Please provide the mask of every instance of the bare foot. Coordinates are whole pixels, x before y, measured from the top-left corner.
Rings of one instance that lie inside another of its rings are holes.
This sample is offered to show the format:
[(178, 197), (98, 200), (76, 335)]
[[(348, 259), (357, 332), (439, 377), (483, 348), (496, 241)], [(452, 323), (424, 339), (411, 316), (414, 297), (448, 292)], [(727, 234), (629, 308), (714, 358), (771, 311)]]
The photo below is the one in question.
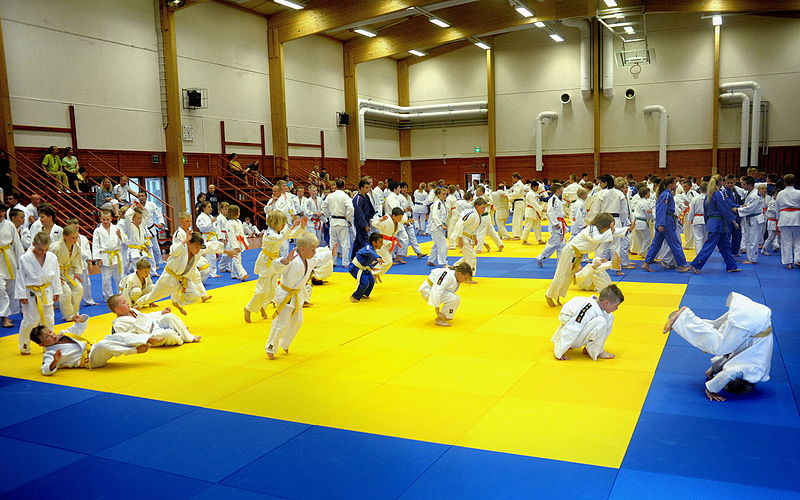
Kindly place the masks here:
[(370, 296), (366, 295), (362, 296), (362, 299), (370, 299)]
[(623, 269), (635, 269), (637, 266), (634, 264), (630, 264), (623, 266)]
[(478, 282), (473, 279), (468, 280), (470, 281), (466, 281), (463, 283), (468, 284), (477, 284)]
[(751, 261), (748, 259), (749, 260), (745, 260), (741, 263), (746, 264), (755, 264), (758, 262)]
[(538, 242), (536, 242), (540, 245), (542, 245), (546, 244), (544, 240), (538, 240)]
[(624, 274), (624, 272), (620, 270), (617, 270), (615, 274), (618, 276), (623, 276)]
[(570, 358), (566, 355), (562, 355), (562, 357), (557, 357), (554, 359), (561, 360), (569, 360)]
[(273, 353), (267, 352), (267, 355), (270, 360), (274, 360), (275, 359), (275, 355)]
[(193, 343), (197, 343), (201, 342), (202, 336), (195, 336), (192, 342)]
[(539, 268), (543, 268), (543, 262), (541, 260), (537, 259), (537, 265)]
[(500, 245), (498, 249), (498, 252), (502, 252), (504, 248), (504, 245)]
[(154, 308), (158, 306), (154, 303), (151, 303), (146, 306), (149, 308), (151, 307)]
[(649, 272), (654, 272), (650, 267), (649, 263), (646, 262), (642, 264), (641, 268)]
[(187, 314), (184, 308), (180, 305), (174, 302), (171, 304), (183, 315), (187, 315)]
[(10, 328), (15, 326), (15, 325), (12, 321), (7, 318), (3, 318), (3, 321), (2, 326), (5, 328)]
[(730, 273), (733, 272), (739, 272), (742, 270), (738, 268), (734, 268), (736, 269), (732, 269), (725, 271)]
[(20, 355), (26, 356), (32, 354), (29, 352), (20, 352)]
[(241, 281), (245, 281), (249, 279), (249, 275), (245, 275), (245, 276), (241, 278), (240, 277)]
[(684, 273), (692, 270), (692, 267), (687, 265), (688, 266), (680, 266), (677, 268), (679, 273)]
[(285, 348), (283, 349), (285, 354), (289, 354), (289, 349), (287, 348)]
[(709, 401), (716, 402), (722, 402), (726, 401), (726, 398), (717, 393), (713, 393), (711, 392), (707, 389), (705, 389), (705, 394)]
[(251, 323), (251, 313), (245, 308), (243, 309), (244, 319), (246, 323)]
[(260, 313), (263, 319), (267, 319), (268, 317), (267, 313), (264, 308), (261, 308), (260, 311)]
[(707, 380), (711, 380), (714, 376), (713, 367), (710, 367), (707, 371), (706, 369), (705, 375)]
[(201, 301), (204, 303), (208, 301), (213, 297), (209, 295), (207, 295), (202, 297), (201, 296)]
[(526, 241), (524, 241), (523, 240), (522, 245), (532, 245), (532, 244)]
[(451, 325), (452, 324), (442, 319), (436, 319), (435, 323), (437, 326), (450, 327)]
[(313, 306), (313, 303), (307, 302), (308, 301), (304, 302), (302, 307), (305, 308), (307, 308)]
[(143, 344), (139, 346), (137, 346), (136, 351), (138, 353), (144, 353), (148, 351), (149, 347), (147, 344)]
[(598, 359), (611, 359), (615, 358), (615, 355), (607, 352), (608, 351), (603, 351), (598, 355)]
[(547, 302), (550, 307), (556, 307), (556, 305), (552, 298), (545, 296), (545, 298)]
[(358, 299), (353, 296), (351, 296), (350, 299), (351, 302), (356, 303), (360, 302), (360, 299)]
[(669, 314), (667, 321), (664, 326), (663, 333), (667, 333), (671, 331), (674, 324), (678, 317), (684, 310), (688, 309), (688, 306), (683, 306), (676, 311)]
[(484, 244), (485, 249), (487, 253), (490, 252), (490, 246), (488, 244)]

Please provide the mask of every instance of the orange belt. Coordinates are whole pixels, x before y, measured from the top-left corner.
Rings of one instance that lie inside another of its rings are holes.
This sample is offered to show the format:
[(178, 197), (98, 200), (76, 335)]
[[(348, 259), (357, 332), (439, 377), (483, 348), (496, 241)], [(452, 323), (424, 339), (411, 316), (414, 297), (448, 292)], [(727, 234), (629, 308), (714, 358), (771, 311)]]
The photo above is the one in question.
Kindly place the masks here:
[(566, 223), (564, 219), (565, 218), (559, 217), (561, 218), (557, 218), (557, 219), (560, 223), (562, 230), (563, 234), (566, 235), (567, 227)]
[(790, 208), (783, 208), (779, 210), (782, 212), (786, 211), (787, 212), (791, 212), (800, 211), (800, 208), (788, 207)]

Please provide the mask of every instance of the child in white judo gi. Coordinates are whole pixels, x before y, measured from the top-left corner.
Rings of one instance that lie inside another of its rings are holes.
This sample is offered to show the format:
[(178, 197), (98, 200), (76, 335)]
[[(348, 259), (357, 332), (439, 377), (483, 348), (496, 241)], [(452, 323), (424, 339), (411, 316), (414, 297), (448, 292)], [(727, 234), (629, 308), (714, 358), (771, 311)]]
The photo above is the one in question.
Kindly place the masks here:
[[(135, 264), (135, 271), (126, 276), (120, 283), (120, 294), (128, 300), (130, 304), (136, 304), (139, 298), (152, 292), (154, 287), (151, 277), (151, 263), (146, 259), (139, 259)], [(152, 307), (156, 307), (155, 303), (148, 303), (146, 307)], [(145, 307), (143, 303), (141, 307)]]
[(461, 283), (466, 282), (472, 278), (472, 269), (465, 261), (452, 267), (439, 268), (432, 271), (421, 285), (418, 290), (427, 303), (435, 308), (436, 316), (435, 325), (447, 327), (451, 326), (451, 322), (460, 304), (460, 299), (456, 293)]
[(433, 241), (433, 245), (429, 254), (427, 264), (429, 266), (447, 266), (447, 259), (448, 243), (445, 235), (447, 230), (447, 219), (448, 213), (445, 201), (446, 193), (444, 188), (439, 187), (434, 189), (434, 200), (430, 205), (430, 211), (428, 223), (428, 231)]
[(560, 257), (565, 244), (565, 237), (567, 229), (563, 204), (560, 198), (562, 191), (561, 185), (555, 182), (552, 186), (553, 193), (547, 204), (547, 215), (549, 222), (549, 238), (541, 254), (536, 259), (538, 267), (542, 268), (544, 260), (548, 259), (554, 251)]
[(275, 260), (279, 258), (280, 249), (286, 240), (297, 238), (305, 230), (307, 219), (297, 219), (291, 226), (287, 226), (287, 216), (285, 212), (274, 210), (269, 212), (266, 219), (267, 227), (262, 236), (262, 246), (254, 266), (254, 271), (258, 277), (253, 295), (244, 309), (244, 320), (249, 323), (251, 319), (251, 313), (259, 311), (264, 319), (268, 317), (265, 309), (272, 300), (276, 290), (279, 274), (272, 265)]
[(126, 274), (134, 272), (136, 264), (140, 259), (144, 258), (150, 260), (152, 267), (155, 267), (155, 262), (151, 253), (152, 247), (149, 237), (149, 233), (144, 224), (144, 216), (143, 209), (138, 207), (131, 207), (125, 212), (125, 216), (120, 223), (120, 227), (125, 233), (127, 244), (127, 265), (125, 271)]
[(395, 247), (400, 244), (397, 237), (398, 233), (403, 227), (404, 212), (400, 207), (392, 208), (391, 215), (378, 216), (376, 213), (370, 224), (381, 233), (383, 239), (387, 242), (378, 252), (383, 261), (378, 265), (375, 273), (376, 279), (380, 282), (380, 276), (384, 275), (393, 265), (392, 253)]
[(633, 209), (633, 213), (634, 239), (637, 241), (638, 254), (645, 257), (651, 242), (651, 231), (650, 227), (654, 218), (654, 205), (651, 201), (651, 191), (644, 185), (638, 193), (639, 200)]
[[(197, 229), (203, 237), (205, 243), (207, 243), (219, 240), (216, 222), (216, 217), (212, 217), (212, 207), (211, 202), (201, 202), (195, 225)], [(211, 278), (216, 278), (220, 277), (217, 267), (217, 259), (216, 254), (208, 254), (207, 257), (210, 267), (209, 273)]]
[(543, 204), (540, 199), (539, 190), (539, 182), (534, 180), (530, 182), (530, 190), (525, 194), (524, 227), (521, 237), (523, 246), (532, 244), (527, 241), (531, 230), (533, 230), (538, 243), (542, 245), (546, 243), (542, 240), (541, 221), (544, 217), (544, 213)]
[(12, 308), (12, 304), (16, 303), (15, 292), (15, 282), (18, 266), (18, 259), (24, 252), (17, 228), (14, 223), (5, 218), (5, 211), (0, 208), (0, 316), (3, 328), (10, 328), (16, 325), (7, 317), (15, 312)]
[(50, 246), (50, 252), (56, 255), (59, 264), (62, 293), (59, 302), (62, 318), (67, 319), (80, 314), (80, 304), (84, 293), (82, 285), (83, 261), (80, 247), (78, 243), (78, 236), (77, 229), (73, 226), (68, 226), (63, 229), (62, 239), (57, 241)]
[(306, 291), (305, 287), (315, 266), (310, 260), (314, 257), (319, 241), (315, 235), (309, 232), (303, 232), (296, 240), (296, 246), (285, 258), (271, 262), (275, 272), (280, 275), (280, 283), (275, 292), (274, 300), (277, 305), (265, 350), (270, 360), (274, 360), (276, 349), (281, 348), (288, 354), (291, 343), (297, 334), (303, 322), (303, 315), (302, 306), (305, 300)]
[(581, 290), (599, 292), (603, 289), (612, 284), (611, 278), (609, 277), (607, 272), (612, 266), (611, 262), (601, 258), (595, 258), (590, 264), (586, 265), (575, 274), (575, 281), (577, 285)]
[(706, 372), (705, 395), (711, 401), (726, 401), (720, 393), (723, 389), (733, 393), (744, 393), (752, 391), (755, 383), (768, 381), (774, 342), (771, 325), (771, 309), (735, 292), (730, 292), (726, 304), (729, 310), (714, 321), (700, 318), (689, 308), (685, 306), (670, 314), (664, 328), (664, 334), (673, 331), (704, 352), (714, 355), (711, 361), (711, 366)]
[(82, 265), (81, 284), (84, 290), (83, 297), (83, 303), (88, 306), (99, 305), (94, 300), (92, 294), (92, 283), (89, 274), (89, 267), (94, 261), (92, 253), (91, 244), (86, 236), (80, 233), (80, 224), (76, 218), (72, 218), (65, 221), (66, 225), (70, 225), (74, 226), (78, 235), (78, 244), (81, 250)]
[(87, 368), (92, 369), (102, 367), (113, 357), (147, 352), (149, 343), (157, 343), (150, 335), (125, 333), (107, 335), (104, 339), (94, 343), (82, 336), (88, 325), (88, 315), (73, 317), (74, 325), (70, 328), (55, 334), (51, 326), (40, 325), (29, 331), (30, 339), (44, 348), (43, 361), (41, 368), (41, 373), (46, 376), (51, 376), (60, 368)]
[(600, 291), (599, 295), (595, 297), (576, 297), (564, 304), (559, 315), (561, 325), (551, 339), (554, 345), (554, 354), (557, 360), (569, 360), (565, 353), (570, 349), (575, 349), (583, 347), (583, 353), (589, 356), (592, 360), (603, 359), (611, 359), (616, 356), (605, 350), (605, 343), (611, 332), (613, 324), (613, 314), (624, 300), (621, 290), (615, 285), (610, 285)]
[(102, 276), (102, 291), (105, 301), (114, 293), (114, 284), (118, 285), (123, 274), (122, 243), (126, 240), (126, 236), (119, 227), (111, 223), (111, 211), (103, 210), (100, 217), (100, 225), (94, 230), (92, 242), (92, 251), (95, 257), (102, 262), (101, 272)]
[[(233, 252), (231, 266), (231, 278), (243, 281), (247, 280), (249, 276), (242, 265), (242, 258), (241, 253), (248, 248), (242, 225), (239, 220), (240, 210), (238, 205), (230, 205), (228, 209), (227, 234), (227, 241), (224, 249), (229, 252)], [(211, 255), (208, 260), (215, 259), (215, 256)]]
[[(490, 232), (496, 241), (500, 241), (486, 211), (488, 206), (483, 198), (477, 198), (474, 203), (474, 208), (468, 211), (460, 217), (456, 223), (453, 235), (456, 239), (456, 245), (462, 251), (463, 257), (456, 264), (465, 262), (471, 266), (473, 277), (477, 270), (477, 262), (476, 249), (479, 237), (483, 233)], [(474, 279), (470, 279), (464, 283), (474, 284), (476, 283)], [(504, 247), (501, 242), (499, 249), (501, 252)]]
[(184, 241), (175, 239), (170, 249), (170, 253), (164, 271), (149, 294), (141, 296), (136, 305), (149, 304), (170, 296), (172, 304), (180, 312), (186, 316), (186, 312), (183, 306), (193, 303), (202, 298), (196, 283), (200, 280), (196, 264), (204, 240), (200, 234), (195, 232)]
[(765, 224), (764, 210), (764, 200), (755, 187), (755, 179), (751, 176), (744, 176), (742, 179), (742, 184), (747, 194), (742, 205), (734, 209), (741, 219), (742, 237), (742, 243), (746, 251), (747, 259), (742, 262), (744, 264), (756, 264), (759, 256), (759, 247), (763, 240)]
[(703, 182), (698, 188), (698, 195), (693, 198), (686, 217), (691, 220), (691, 229), (693, 233), (695, 246), (698, 250), (702, 248), (707, 238), (706, 222), (704, 215), (704, 208), (706, 197), (707, 183)]
[(123, 333), (128, 334), (148, 334), (151, 338), (149, 344), (153, 347), (181, 345), (185, 343), (201, 342), (201, 336), (192, 335), (182, 320), (172, 313), (170, 307), (159, 312), (143, 313), (131, 307), (130, 303), (123, 295), (113, 295), (107, 302), (109, 310), (117, 316), (112, 322), (112, 333), (117, 334)]
[(39, 232), (33, 238), (32, 244), (28, 251), (19, 258), (17, 275), (15, 283), (15, 296), (21, 301), (22, 317), (18, 338), (19, 352), (24, 355), (30, 354), (30, 345), (29, 334), (36, 325), (45, 325), (50, 327), (54, 326), (54, 314), (53, 303), (57, 302), (62, 292), (61, 288), (60, 271), (57, 257), (52, 253), (48, 251), (50, 246), (50, 238), (45, 232)]

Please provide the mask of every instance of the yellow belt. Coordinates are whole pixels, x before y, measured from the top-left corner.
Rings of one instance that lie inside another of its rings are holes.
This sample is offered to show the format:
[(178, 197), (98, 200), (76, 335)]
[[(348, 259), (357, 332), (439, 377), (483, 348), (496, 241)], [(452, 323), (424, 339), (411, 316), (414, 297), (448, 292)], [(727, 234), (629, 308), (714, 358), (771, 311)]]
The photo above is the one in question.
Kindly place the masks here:
[(201, 271), (202, 271), (210, 267), (210, 265), (207, 261), (205, 264), (198, 267), (198, 270)]
[(771, 326), (766, 329), (753, 336), (753, 338), (761, 338), (769, 336), (772, 332), (772, 328)]
[(116, 259), (118, 270), (121, 276), (123, 272), (121, 255), (120, 254), (120, 250), (104, 250), (103, 252), (108, 254), (109, 260), (113, 266), (113, 261)]
[(70, 283), (70, 285), (74, 287), (78, 285), (77, 284), (67, 273), (67, 272), (71, 266), (69, 265), (65, 265), (67, 266), (59, 266), (61, 271), (61, 277), (65, 280)]
[(129, 250), (130, 249), (134, 249), (139, 250), (143, 253), (147, 255), (149, 257), (151, 257), (149, 249), (150, 249), (150, 245), (148, 244), (144, 244), (146, 245), (128, 245)]
[(188, 278), (184, 276), (178, 274), (167, 266), (165, 266), (165, 271), (179, 282), (180, 287), (179, 294), (181, 296), (185, 295), (188, 284)]
[(282, 283), (278, 283), (280, 287), (287, 292), (288, 292), (285, 298), (277, 305), (276, 310), (272, 317), (274, 319), (276, 318), (293, 297), (297, 298), (296, 304), (292, 313), (292, 315), (296, 314), (300, 308), (301, 304), (298, 304), (299, 300), (299, 289), (293, 289), (286, 286)]
[(472, 239), (473, 244), (477, 244), (477, 240), (475, 235), (473, 234), (468, 233), (464, 232), (466, 233), (462, 233), (463, 236), (469, 238), (471, 241)]
[(4, 246), (0, 246), (0, 252), (2, 252), (8, 272), (10, 281), (15, 279), (14, 266), (12, 266), (10, 258), (8, 253), (9, 252), (11, 244)]
[[(81, 356), (80, 367), (85, 367), (88, 365), (89, 357), (90, 352), (93, 345), (90, 341), (76, 334), (69, 333), (63, 332), (62, 335), (77, 341), (85, 342), (85, 346)], [(91, 368), (91, 366), (88, 367)]]
[(50, 285), (50, 283), (46, 283), (41, 285), (27, 285), (27, 288), (34, 292), (34, 300), (36, 301), (37, 307), (39, 313), (40, 321), (43, 325), (45, 323), (44, 306), (47, 305), (51, 305), (47, 300), (46, 290)]
[(214, 237), (212, 238), (218, 239), (218, 237), (217, 233), (212, 231), (213, 232), (204, 232), (201, 234), (205, 237), (210, 237), (208, 238)]
[(574, 254), (571, 271), (572, 275), (572, 280), (575, 284), (577, 281), (575, 274), (579, 269), (584, 255), (573, 246), (571, 244), (570, 247)]
[(426, 281), (428, 285), (432, 287), (433, 286), (433, 282), (428, 278), (426, 278)]
[(279, 252), (269, 252), (265, 249), (262, 248), (261, 253), (263, 254), (270, 259), (270, 261), (275, 259), (279, 257)]

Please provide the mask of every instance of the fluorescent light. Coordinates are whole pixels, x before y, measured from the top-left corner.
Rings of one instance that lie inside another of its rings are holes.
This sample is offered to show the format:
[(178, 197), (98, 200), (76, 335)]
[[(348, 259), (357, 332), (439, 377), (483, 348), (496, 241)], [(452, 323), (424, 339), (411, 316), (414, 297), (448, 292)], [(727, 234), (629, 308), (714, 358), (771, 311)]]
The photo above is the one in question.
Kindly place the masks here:
[(634, 28), (631, 26), (625, 26), (624, 29), (625, 32), (629, 34), (634, 34), (635, 32)]
[(442, 28), (446, 28), (450, 27), (450, 24), (440, 19), (433, 17), (429, 19), (430, 22)]
[(290, 0), (273, 0), (276, 1), (274, 2), (279, 4), (293, 9), (298, 10), (304, 9), (305, 6), (297, 2)]
[(521, 15), (526, 18), (534, 17), (533, 16), (534, 14), (527, 8), (524, 6), (519, 5), (514, 9)]
[(556, 33), (554, 33), (549, 35), (551, 39), (552, 39), (557, 42), (563, 42), (564, 40), (565, 39), (558, 34)]
[(713, 26), (720, 26), (722, 23), (722, 16), (720, 15), (713, 15), (712, 18), (712, 22)]
[(354, 32), (370, 38), (377, 36), (377, 34), (368, 30), (361, 28), (358, 28), (354, 29)]
[(633, 22), (620, 22), (618, 23), (612, 23), (607, 25), (611, 28), (619, 27), (630, 26), (634, 24)]
[(536, 21), (538, 22), (534, 22), (534, 26), (538, 27), (539, 28), (543, 28), (545, 27), (545, 23), (540, 21)]
[(413, 55), (421, 57), (426, 56), (426, 54), (425, 53), (418, 50), (413, 49), (411, 50), (407, 51)]
[(616, 7), (617, 5), (617, 4), (616, 0), (604, 0), (604, 1), (608, 8), (609, 7)]
[(617, 19), (623, 19), (625, 18), (624, 14), (620, 13), (614, 14), (614, 16)]
[(474, 45), (484, 50), (489, 50), (490, 48), (490, 46), (483, 42), (479, 41), (478, 42), (474, 42)]

